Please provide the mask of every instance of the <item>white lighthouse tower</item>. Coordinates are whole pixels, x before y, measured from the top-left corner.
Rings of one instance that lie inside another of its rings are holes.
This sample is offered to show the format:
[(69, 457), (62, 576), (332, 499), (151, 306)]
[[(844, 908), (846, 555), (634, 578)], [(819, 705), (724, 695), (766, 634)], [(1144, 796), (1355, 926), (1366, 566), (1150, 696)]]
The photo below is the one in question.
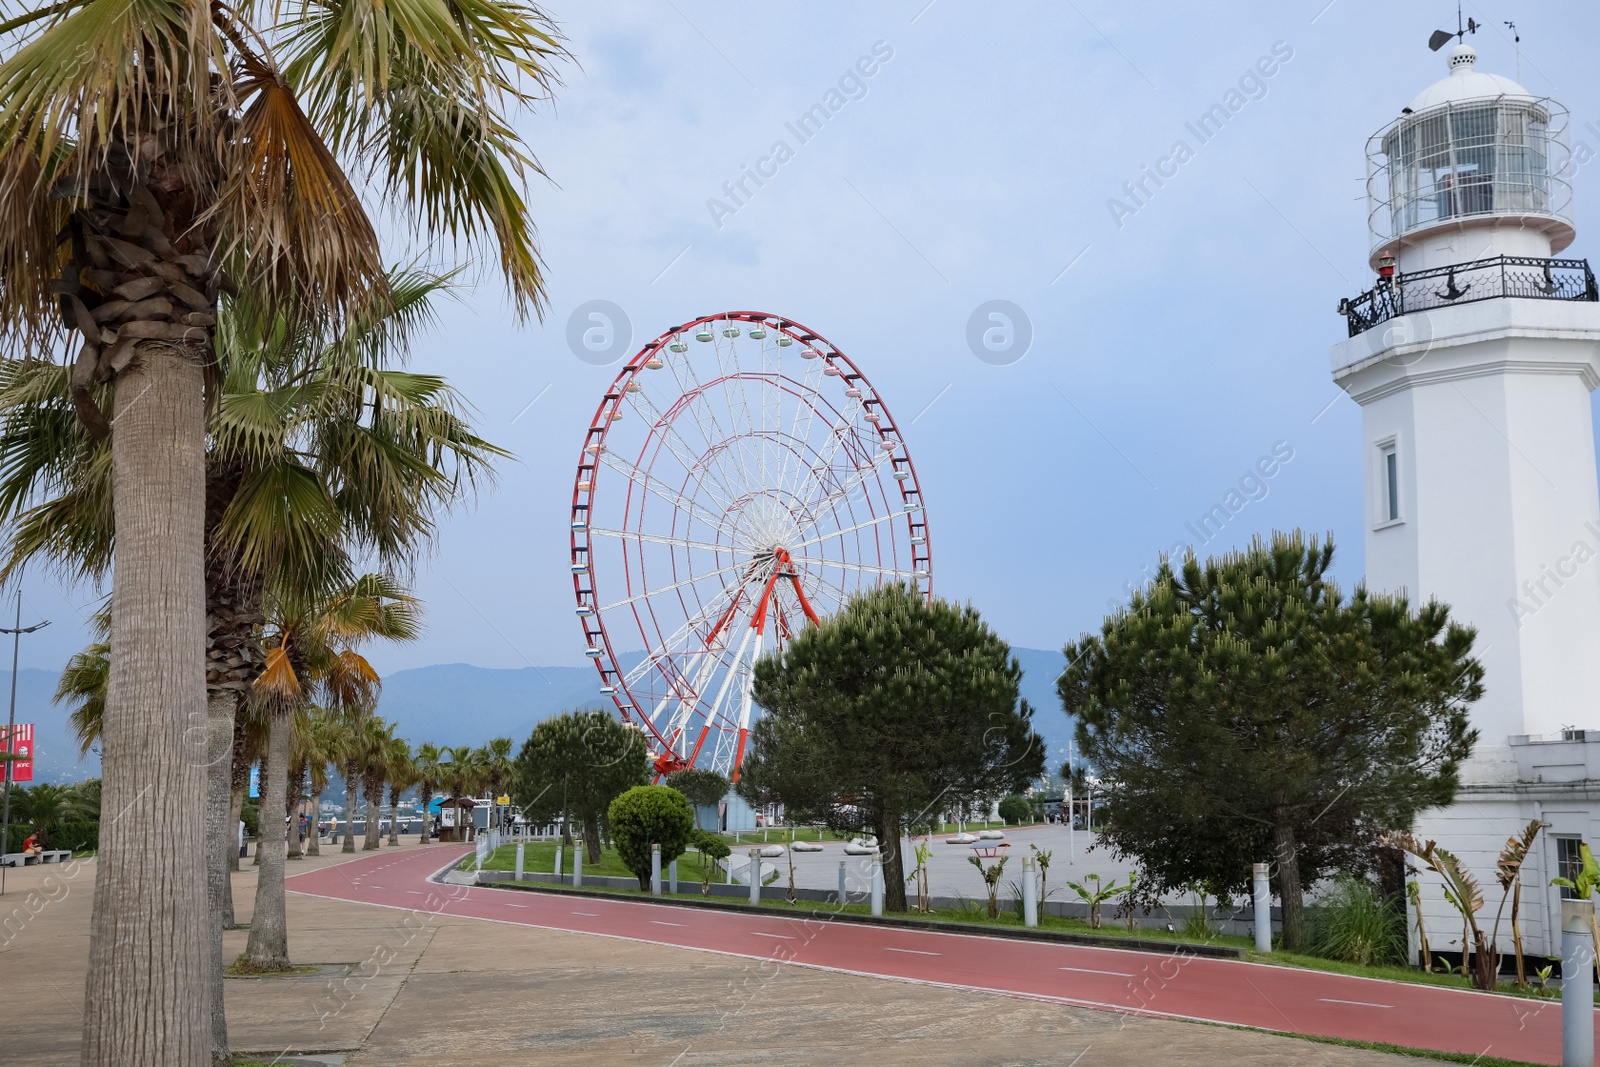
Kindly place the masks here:
[[(1351, 335), (1331, 352), (1333, 378), (1363, 409), (1367, 584), (1372, 591), (1407, 593), (1414, 604), (1436, 597), (1479, 633), (1474, 652), (1485, 666), (1485, 696), (1471, 711), (1480, 739), (1455, 805), (1423, 816), (1415, 830), (1459, 855), (1484, 885), (1491, 914), (1500, 897), (1493, 862), (1508, 837), (1539, 817), (1549, 826), (1524, 868), (1523, 925), (1527, 952), (1553, 954), (1558, 950), (1559, 892), (1547, 886), (1584, 840), (1600, 841), (1600, 503), (1590, 394), (1600, 382), (1600, 294), (1586, 260), (1557, 258), (1573, 241), (1565, 109), (1503, 77), (1477, 71), (1475, 50), (1462, 42), (1448, 54), (1448, 75), (1422, 92), (1369, 142), (1369, 203), (1375, 288), (1340, 304)], [(1431, 947), (1454, 951), (1461, 936), (1459, 916), (1424, 882)]]

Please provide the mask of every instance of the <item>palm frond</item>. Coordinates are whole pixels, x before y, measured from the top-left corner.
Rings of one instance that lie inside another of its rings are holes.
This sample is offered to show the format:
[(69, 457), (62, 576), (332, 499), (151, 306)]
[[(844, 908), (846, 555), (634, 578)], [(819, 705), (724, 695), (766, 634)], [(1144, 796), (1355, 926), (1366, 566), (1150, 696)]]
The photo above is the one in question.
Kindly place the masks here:
[(319, 325), (365, 305), (388, 301), (387, 282), (375, 231), (351, 183), (283, 78), (260, 57), (245, 57), (245, 76), (237, 83), (240, 96), (249, 100), (223, 158), (225, 178), (212, 214), (230, 242), (223, 255), (241, 265), (239, 283), (293, 304), (301, 313), (295, 319)]

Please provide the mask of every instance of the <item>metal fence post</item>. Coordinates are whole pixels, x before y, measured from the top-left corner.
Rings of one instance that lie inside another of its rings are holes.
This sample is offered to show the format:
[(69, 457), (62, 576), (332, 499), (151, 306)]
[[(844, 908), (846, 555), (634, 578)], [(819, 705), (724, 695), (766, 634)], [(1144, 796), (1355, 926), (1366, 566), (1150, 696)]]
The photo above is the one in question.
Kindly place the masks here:
[(515, 871), (515, 880), (519, 882), (523, 879), (524, 870), (525, 850), (525, 846), (523, 842), (519, 841), (516, 848)]
[(759, 904), (761, 887), (761, 858), (759, 850), (751, 849), (748, 854), (749, 858), (750, 896), (749, 902), (753, 905)]
[(662, 882), (661, 859), (661, 848), (659, 844), (652, 843), (651, 848), (651, 876), (650, 883), (652, 896), (657, 896), (661, 895)]
[(675, 858), (669, 865), (669, 893), (675, 895), (678, 893), (678, 862)]
[(882, 916), (884, 908), (884, 896), (885, 890), (883, 870), (883, 860), (880, 852), (874, 851), (872, 858), (871, 883), (871, 915), (876, 916)]
[(1253, 895), (1255, 947), (1257, 952), (1270, 953), (1272, 946), (1272, 932), (1271, 927), (1269, 863), (1254, 863), (1253, 868)]
[(583, 884), (583, 866), (584, 850), (580, 847), (575, 847), (573, 855), (573, 887), (581, 887)]
[(847, 898), (846, 887), (846, 879), (847, 861), (840, 859), (838, 870), (838, 903), (842, 905), (846, 902)]
[(1595, 953), (1592, 931), (1595, 912), (1592, 900), (1575, 900), (1563, 899), (1561, 905), (1562, 952), (1561, 967), (1562, 999), (1562, 1067), (1594, 1067), (1594, 987), (1593, 972)]
[(1038, 889), (1035, 877), (1035, 860), (1030, 856), (1022, 859), (1022, 896), (1024, 923), (1026, 927), (1037, 927), (1039, 922), (1037, 893)]
[(558, 843), (555, 852), (554, 871), (558, 884), (562, 874), (562, 860), (563, 850), (562, 845)]

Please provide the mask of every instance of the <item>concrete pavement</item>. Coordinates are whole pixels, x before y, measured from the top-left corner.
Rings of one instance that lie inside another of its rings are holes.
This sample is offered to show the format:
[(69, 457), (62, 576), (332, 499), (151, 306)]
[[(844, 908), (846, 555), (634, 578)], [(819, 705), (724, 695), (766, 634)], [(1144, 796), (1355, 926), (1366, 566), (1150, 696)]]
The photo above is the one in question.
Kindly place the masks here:
[[(273, 1056), (300, 1051), (348, 1052), (351, 1067), (414, 1063), (442, 1067), (511, 1063), (677, 1067), (731, 1064), (870, 1064), (874, 1067), (1069, 1064), (1093, 1067), (1161, 1061), (1380, 1067), (1403, 1058), (1252, 1032), (1136, 1017), (1045, 1002), (790, 966), (655, 944), (452, 915), (448, 901), (427, 901), (428, 888), (401, 876), (406, 868), (444, 866), (457, 849), (410, 844), (347, 864), (337, 855), (290, 865), (294, 876), (325, 868), (348, 885), (418, 896), (408, 911), (306, 896), (290, 890), (291, 958), (323, 969), (313, 975), (227, 981), (228, 1010), (235, 1048)], [(89, 861), (70, 868), (30, 868), (12, 874), (3, 910), (13, 918), (0, 942), (0, 997), (8, 1008), (0, 1039), (7, 1063), (66, 1067), (76, 1064), (93, 870)], [(240, 918), (248, 918), (255, 876), (249, 867), (234, 880)], [(229, 955), (242, 951), (246, 934), (229, 933)]]

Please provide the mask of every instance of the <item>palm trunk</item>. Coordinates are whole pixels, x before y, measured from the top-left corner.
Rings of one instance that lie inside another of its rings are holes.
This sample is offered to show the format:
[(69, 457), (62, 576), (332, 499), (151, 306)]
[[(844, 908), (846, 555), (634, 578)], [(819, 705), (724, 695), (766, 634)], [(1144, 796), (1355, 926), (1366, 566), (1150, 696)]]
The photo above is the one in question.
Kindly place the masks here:
[(901, 817), (898, 806), (886, 800), (879, 803), (879, 851), (883, 858), (882, 870), (885, 883), (884, 908), (886, 912), (903, 913), (908, 910), (900, 846)]
[(306, 854), (310, 856), (320, 856), (320, 799), (323, 791), (319, 789), (312, 792), (311, 797), (311, 806), (312, 810), (307, 835)]
[(260, 817), (258, 821), (258, 853), (260, 869), (248, 941), (245, 955), (250, 966), (257, 969), (281, 969), (289, 967), (284, 892), (285, 857), (284, 814), (286, 803), (287, 775), (281, 771), (287, 762), (293, 725), (286, 714), (274, 713), (270, 720), (267, 764), (280, 770), (269, 774), (264, 767), (262, 778)]
[[(118, 378), (112, 450), (116, 552), (110, 666), (102, 751), (103, 804), (83, 1016), (81, 1063), (87, 1067), (122, 1067), (129, 1064), (202, 1067), (210, 1062), (212, 986), (207, 979), (212, 925), (207, 916), (205, 735), (188, 729), (206, 720), (203, 538), (204, 439), (202, 371), (198, 363), (160, 344), (145, 344)], [(160, 812), (153, 842), (145, 820), (129, 812)]]
[(1304, 951), (1305, 931), (1302, 888), (1298, 864), (1298, 851), (1293, 827), (1289, 820), (1286, 806), (1279, 805), (1274, 833), (1280, 897), (1282, 906), (1282, 943), (1284, 951), (1299, 952)]
[(225, 1067), (231, 1059), (223, 996), (223, 974), (225, 963), (222, 945), (223, 931), (233, 923), (233, 900), (228, 862), (230, 851), (236, 855), (236, 822), (230, 822), (231, 757), (235, 714), (238, 703), (237, 692), (216, 688), (207, 695), (207, 901), (212, 921), (208, 951), (208, 978), (211, 991), (210, 1011), (213, 1067)]
[[(276, 732), (276, 723), (269, 725), (269, 739), (267, 751), (262, 753), (258, 762), (258, 796), (256, 846), (252, 863), (259, 868), (261, 862), (262, 848), (265, 841), (265, 828), (268, 818), (268, 809), (266, 805), (266, 794), (269, 777), (283, 774), (280, 764), (273, 761), (271, 734)], [(281, 811), (281, 802), (277, 810)]]
[(391, 785), (390, 791), (391, 825), (388, 842), (389, 846), (396, 846), (400, 843), (398, 839), (399, 831), (398, 806), (400, 789)]
[[(229, 834), (227, 856), (228, 868), (230, 872), (240, 871), (239, 832), (242, 816), (244, 800), (243, 790), (235, 787), (230, 789), (229, 813), (227, 826)], [(230, 891), (225, 903), (226, 908), (225, 923), (230, 928), (236, 925), (231, 888), (230, 884)]]
[(363, 851), (379, 850), (381, 841), (379, 825), (382, 794), (382, 782), (374, 787), (370, 782), (365, 792), (367, 807)]
[(296, 764), (286, 783), (285, 812), (288, 819), (287, 830), (287, 859), (301, 859), (303, 855), (300, 833), (300, 808), (303, 797), (303, 784), (306, 768), (305, 761)]
[(353, 853), (355, 849), (353, 831), (358, 799), (358, 771), (356, 761), (347, 761), (345, 769), (346, 801), (346, 824), (341, 846), (341, 853)]
[(433, 793), (432, 788), (425, 785), (420, 789), (421, 811), (421, 828), (419, 838), (419, 844), (425, 845), (429, 843), (429, 810)]

